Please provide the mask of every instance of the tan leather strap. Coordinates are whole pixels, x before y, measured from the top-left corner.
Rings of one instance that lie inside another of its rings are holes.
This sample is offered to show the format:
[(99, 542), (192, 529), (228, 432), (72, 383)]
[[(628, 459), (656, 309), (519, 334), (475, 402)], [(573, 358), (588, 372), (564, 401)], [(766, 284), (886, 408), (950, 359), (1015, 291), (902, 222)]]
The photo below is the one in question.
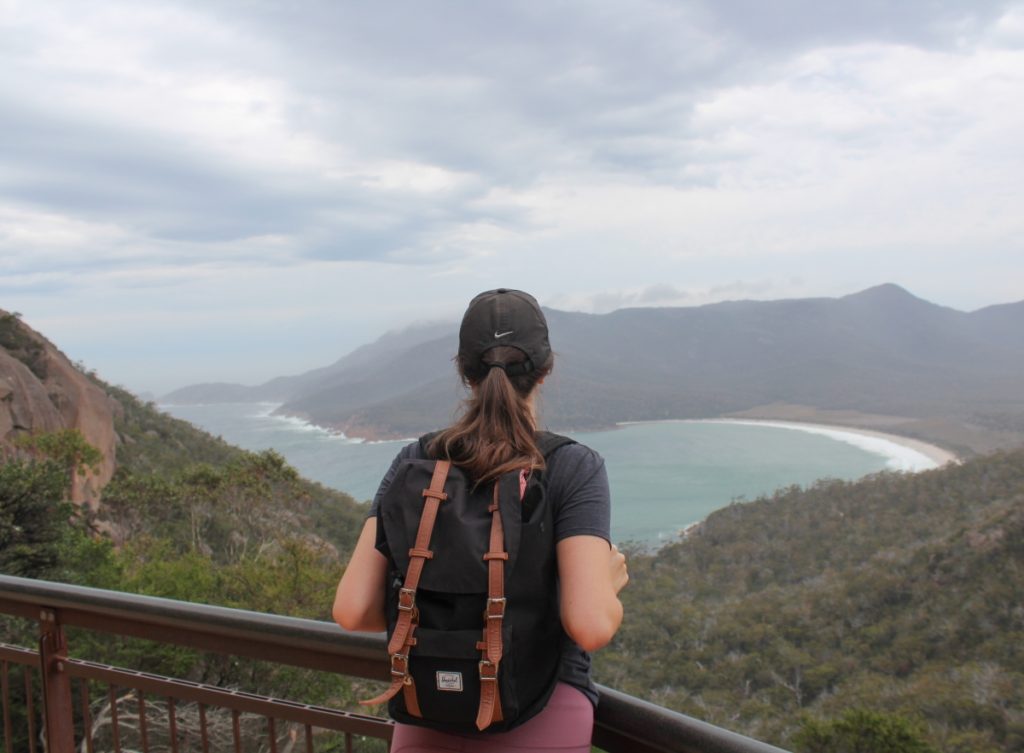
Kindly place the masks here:
[(404, 583), (399, 592), (398, 617), (394, 631), (388, 645), (388, 654), (395, 654), (405, 645), (409, 630), (416, 617), (415, 596), (425, 561), (434, 555), (428, 548), (440, 502), (448, 497), (443, 490), (444, 483), (451, 465), (448, 460), (438, 460), (435, 465), (430, 486), (421, 493), (426, 498), (420, 520), (414, 546), (409, 551), (409, 564)]
[[(412, 677), (408, 672), (408, 664), (409, 658), (407, 653), (395, 653), (390, 656), (392, 681), (390, 686), (381, 694), (371, 699), (359, 701), (359, 704), (368, 706), (386, 702), (403, 690), (407, 710), (415, 716), (421, 716)], [(410, 630), (410, 636), (415, 632), (416, 626), (415, 623)], [(415, 645), (414, 638), (411, 645)]]
[(407, 712), (411, 715), (422, 719), (422, 713), (419, 706), (415, 685), (410, 674), (402, 685), (404, 700)]
[(447, 496), (443, 489), (451, 464), (449, 460), (438, 460), (435, 465), (430, 484), (421, 494), (426, 498), (421, 516), (414, 545), (409, 551), (409, 564), (403, 586), (399, 591), (398, 618), (387, 649), (390, 658), (392, 682), (388, 689), (373, 699), (360, 701), (360, 705), (372, 705), (388, 701), (403, 690), (407, 713), (418, 717), (422, 716), (419, 706), (413, 679), (408, 670), (409, 652), (416, 642), (414, 635), (418, 620), (415, 597), (425, 561), (433, 558), (433, 552), (428, 548), (440, 504)]
[(482, 658), (479, 664), (481, 694), (476, 723), (477, 728), (482, 730), (503, 718), (498, 685), (498, 671), (503, 652), (502, 628), (506, 604), (504, 588), (504, 565), (509, 556), (504, 547), (504, 536), (499, 503), (499, 480), (495, 480), (492, 504), (487, 509), (493, 514), (490, 532), (489, 549), (484, 558), (488, 566), (488, 595), (485, 610), (482, 644)]
[(491, 664), (482, 659), (480, 663), (481, 695), (476, 722), (476, 727), (482, 731), (489, 727), (492, 723), (503, 719), (497, 675), (498, 671), (497, 665)]

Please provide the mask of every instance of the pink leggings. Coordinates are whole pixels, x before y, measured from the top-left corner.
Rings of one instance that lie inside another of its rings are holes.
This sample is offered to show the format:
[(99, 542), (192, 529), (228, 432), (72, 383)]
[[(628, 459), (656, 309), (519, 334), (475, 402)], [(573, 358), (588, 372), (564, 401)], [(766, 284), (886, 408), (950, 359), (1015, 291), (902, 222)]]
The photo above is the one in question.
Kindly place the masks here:
[(593, 707), (589, 699), (578, 689), (565, 683), (558, 683), (548, 704), (542, 712), (517, 728), (505, 733), (470, 735), (450, 734), (416, 726), (400, 724), (396, 726), (390, 749), (391, 753), (516, 753), (528, 751), (535, 753), (547, 751), (561, 753), (589, 753), (593, 722)]

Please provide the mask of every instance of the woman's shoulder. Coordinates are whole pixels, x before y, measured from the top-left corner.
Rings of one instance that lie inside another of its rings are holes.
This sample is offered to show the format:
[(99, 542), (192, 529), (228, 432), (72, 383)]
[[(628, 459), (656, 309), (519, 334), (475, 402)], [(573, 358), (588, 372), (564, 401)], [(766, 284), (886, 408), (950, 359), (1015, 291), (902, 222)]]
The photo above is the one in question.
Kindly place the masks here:
[(579, 479), (588, 478), (599, 472), (604, 473), (604, 459), (597, 451), (587, 445), (577, 442), (572, 442), (559, 447), (547, 457), (546, 462), (547, 467), (545, 473), (549, 484), (558, 485), (571, 478)]
[(553, 502), (555, 537), (557, 542), (575, 535), (591, 535), (610, 540), (610, 513), (611, 493), (604, 461), (600, 454), (592, 448), (582, 443), (573, 443), (559, 447), (548, 459), (547, 467), (543, 474), (544, 483)]
[[(414, 440), (410, 441), (401, 448), (397, 454), (395, 459), (396, 461), (409, 460), (415, 460), (426, 459), (428, 456), (424, 447), (424, 438)], [(433, 435), (426, 435), (428, 438)]]
[(549, 465), (556, 463), (561, 464), (573, 463), (578, 464), (603, 464), (604, 460), (598, 452), (589, 446), (569, 438), (570, 441), (557, 447), (548, 457)]

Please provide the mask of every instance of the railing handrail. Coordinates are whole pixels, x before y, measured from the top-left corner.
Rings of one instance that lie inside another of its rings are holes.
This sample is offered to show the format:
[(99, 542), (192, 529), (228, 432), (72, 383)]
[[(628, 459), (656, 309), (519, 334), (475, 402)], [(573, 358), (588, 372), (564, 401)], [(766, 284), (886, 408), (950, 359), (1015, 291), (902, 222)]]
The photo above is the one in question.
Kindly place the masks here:
[[(39, 609), (56, 610), (62, 624), (173, 643), (182, 646), (336, 672), (370, 679), (385, 680), (388, 675), (384, 634), (348, 633), (333, 623), (17, 577), (0, 574), (0, 612), (39, 620)], [(787, 753), (781, 749), (729, 731), (600, 685), (601, 700), (595, 717), (595, 743), (615, 742), (627, 749), (630, 741), (645, 749), (677, 753)]]

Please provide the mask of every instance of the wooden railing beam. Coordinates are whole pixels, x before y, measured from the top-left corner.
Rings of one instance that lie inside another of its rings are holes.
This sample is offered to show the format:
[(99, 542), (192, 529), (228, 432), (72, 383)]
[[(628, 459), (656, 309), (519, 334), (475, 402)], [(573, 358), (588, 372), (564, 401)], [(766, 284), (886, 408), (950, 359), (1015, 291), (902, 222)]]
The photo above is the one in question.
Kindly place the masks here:
[[(45, 619), (43, 660), (47, 706), (56, 710), (46, 717), (58, 716), (67, 722), (47, 732), (56, 745), (66, 745), (66, 735), (74, 735), (69, 674), (87, 679), (94, 670), (102, 674), (123, 671), (76, 660), (69, 664), (60, 623), (100, 632), (138, 637), (226, 654), (244, 656), (371, 679), (384, 679), (387, 670), (384, 634), (351, 634), (330, 623), (294, 618), (0, 575), (0, 613), (38, 619), (41, 611), (53, 612), (54, 620)], [(786, 753), (780, 749), (599, 685), (601, 700), (595, 717), (594, 743), (615, 753)], [(390, 736), (386, 720), (367, 721), (364, 729), (359, 721), (351, 726), (382, 737)], [(182, 683), (181, 695), (212, 693), (196, 699), (203, 719), (203, 700), (212, 701), (218, 693)], [(12, 647), (0, 647), (0, 660), (22, 662), (22, 654)], [(127, 670), (137, 685), (146, 685), (153, 679)], [(50, 747), (48, 753), (73, 753), (72, 748)], [(311, 739), (312, 724), (306, 723), (307, 737)], [(356, 722), (357, 714), (346, 721)]]

